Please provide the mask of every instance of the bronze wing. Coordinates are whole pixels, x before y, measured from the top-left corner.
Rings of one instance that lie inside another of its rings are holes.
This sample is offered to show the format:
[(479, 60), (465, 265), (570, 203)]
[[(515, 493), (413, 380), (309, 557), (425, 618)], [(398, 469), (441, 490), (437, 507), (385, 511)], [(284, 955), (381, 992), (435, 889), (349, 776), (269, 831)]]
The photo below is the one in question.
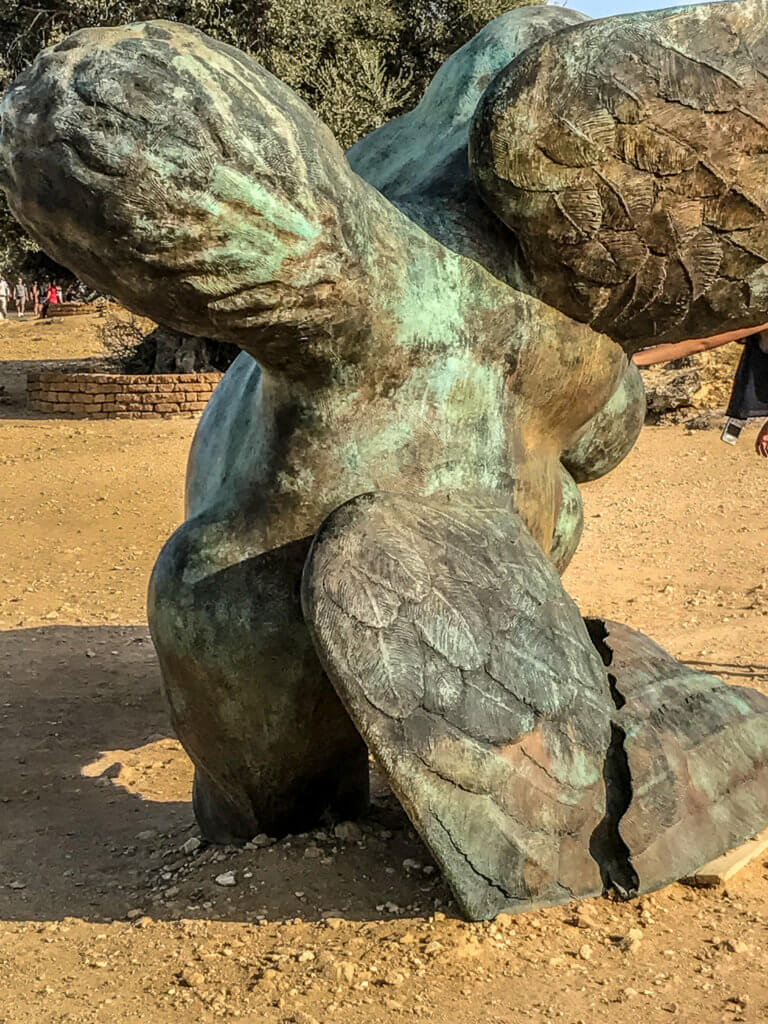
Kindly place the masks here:
[(601, 892), (600, 868), (590, 853), (590, 838), (605, 814), (604, 760), (610, 741), (611, 700), (605, 671), (577, 609), (562, 588), (558, 576), (513, 510), (493, 500), (460, 498), (420, 499), (386, 493), (361, 496), (335, 510), (318, 532), (306, 564), (303, 585), (304, 612), (321, 659), (345, 705), (469, 918), (490, 918), (503, 909), (522, 910)]
[(768, 162), (768, 3), (764, 0), (742, 0), (622, 16), (576, 25), (530, 47), (498, 74), (480, 101), (470, 134), (470, 164), (484, 200), (519, 239), (530, 290), (546, 302), (620, 341), (628, 352), (653, 342), (705, 336), (727, 327), (750, 326), (768, 321)]

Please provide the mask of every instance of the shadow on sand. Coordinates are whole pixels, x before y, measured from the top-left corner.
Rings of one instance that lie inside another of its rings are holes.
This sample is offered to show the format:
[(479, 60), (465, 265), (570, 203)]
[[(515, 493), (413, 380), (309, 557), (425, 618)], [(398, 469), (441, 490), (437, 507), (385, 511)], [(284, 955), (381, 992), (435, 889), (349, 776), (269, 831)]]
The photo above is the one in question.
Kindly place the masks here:
[[(192, 774), (190, 763), (171, 736), (154, 651), (145, 626), (49, 627), (0, 632), (0, 821), (0, 920), (51, 920), (71, 916), (96, 921), (124, 918), (129, 910), (140, 907), (155, 918), (210, 918), (247, 921), (262, 913), (275, 920), (298, 916), (312, 921), (333, 907), (348, 917), (363, 920), (381, 919), (383, 903), (420, 907), (426, 914), (447, 896), (436, 872), (403, 871), (404, 860), (429, 865), (429, 858), (394, 798), (380, 787), (360, 842), (339, 843), (331, 834), (309, 858), (305, 852), (315, 841), (305, 836), (261, 850), (219, 852), (211, 848), (189, 861), (178, 850), (183, 842), (197, 833), (189, 799)], [(215, 875), (231, 868), (252, 881), (229, 890), (215, 884)], [(169, 872), (184, 861), (181, 881)]]
[[(0, 419), (63, 419), (64, 417), (31, 410), (27, 406), (26, 387), (27, 373), (52, 371), (61, 372), (105, 372), (104, 359), (96, 357), (73, 359), (42, 359), (46, 344), (42, 340), (38, 345), (41, 358), (24, 360), (0, 361), (0, 385), (4, 389), (0, 394)], [(31, 351), (30, 355), (37, 354)]]

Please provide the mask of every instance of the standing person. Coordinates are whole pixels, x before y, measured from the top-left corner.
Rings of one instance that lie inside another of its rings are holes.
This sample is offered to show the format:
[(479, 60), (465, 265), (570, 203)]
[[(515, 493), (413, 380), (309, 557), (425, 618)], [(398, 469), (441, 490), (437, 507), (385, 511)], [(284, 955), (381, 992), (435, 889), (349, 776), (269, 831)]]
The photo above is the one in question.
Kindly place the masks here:
[(28, 294), (26, 286), (21, 276), (19, 276), (14, 287), (14, 296), (18, 318), (23, 318), (26, 309), (26, 305)]
[(31, 292), (31, 298), (35, 315), (39, 317), (41, 310), (41, 297), (40, 286), (37, 280), (35, 280), (32, 285)]
[[(730, 402), (725, 415), (730, 419), (736, 421), (737, 437), (741, 427), (749, 418), (764, 417), (768, 415), (768, 330), (754, 335), (747, 339), (735, 376)], [(768, 420), (761, 428), (756, 439), (755, 448), (758, 455), (768, 458)]]
[[(748, 418), (768, 416), (768, 322), (757, 327), (736, 330), (707, 338), (691, 339), (677, 343), (665, 344), (634, 354), (633, 361), (640, 366), (648, 366), (708, 350), (735, 341), (743, 342), (744, 347), (735, 376), (729, 404), (726, 413), (727, 420), (722, 439), (734, 444)], [(760, 429), (755, 444), (757, 455), (768, 458), (768, 419)]]
[(7, 313), (8, 301), (10, 294), (10, 289), (7, 280), (0, 274), (0, 318), (5, 319), (7, 318)]
[(43, 304), (42, 315), (43, 317), (47, 317), (51, 315), (51, 306), (57, 305), (59, 301), (56, 287), (52, 282), (48, 282), (45, 289), (45, 299)]
[(57, 285), (56, 288), (57, 295), (57, 299), (58, 303), (63, 303), (64, 301), (61, 285)]

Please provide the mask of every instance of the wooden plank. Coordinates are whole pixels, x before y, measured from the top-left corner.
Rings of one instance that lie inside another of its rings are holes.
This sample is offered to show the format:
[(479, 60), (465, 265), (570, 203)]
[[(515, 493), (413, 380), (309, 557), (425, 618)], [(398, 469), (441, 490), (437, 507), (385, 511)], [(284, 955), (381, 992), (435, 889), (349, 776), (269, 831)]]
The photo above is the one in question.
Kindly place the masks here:
[(742, 845), (729, 851), (720, 857), (705, 864), (692, 875), (680, 880), (685, 884), (703, 887), (713, 887), (723, 885), (768, 849), (768, 828), (753, 839)]

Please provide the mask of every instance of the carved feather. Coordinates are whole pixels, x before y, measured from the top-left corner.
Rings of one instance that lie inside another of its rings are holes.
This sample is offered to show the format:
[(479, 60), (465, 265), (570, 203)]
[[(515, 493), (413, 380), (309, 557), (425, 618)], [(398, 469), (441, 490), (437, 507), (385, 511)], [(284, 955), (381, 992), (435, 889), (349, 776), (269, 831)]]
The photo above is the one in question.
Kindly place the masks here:
[(762, 830), (768, 818), (768, 765), (764, 752), (768, 747), (768, 698), (759, 692), (727, 684), (710, 675), (690, 669), (642, 634), (616, 623), (592, 621), (589, 628), (601, 637), (600, 642), (620, 705), (614, 719), (626, 736), (624, 747), (634, 795), (621, 822), (621, 834), (631, 851), (641, 891), (657, 888), (695, 871), (699, 866)]
[[(764, 0), (742, 0), (738, 3), (630, 15), (585, 23), (533, 45), (497, 76), (478, 106), (473, 124), (470, 149), (475, 180), (487, 204), (515, 231), (525, 254), (531, 289), (547, 303), (597, 326), (630, 348), (655, 341), (713, 334), (747, 320), (745, 327), (768, 320), (768, 289), (754, 291), (748, 310), (721, 271), (722, 235), (761, 228), (768, 220), (768, 82), (763, 54), (768, 53), (768, 3)], [(621, 266), (607, 233), (627, 232), (664, 264)], [(540, 197), (554, 190), (559, 216), (572, 232), (562, 231), (560, 252), (542, 243), (553, 238), (552, 219)], [(497, 165), (527, 167), (511, 205)], [(566, 190), (558, 182), (565, 165), (577, 166), (582, 179)], [(729, 266), (742, 280), (755, 271), (751, 257), (740, 267)], [(558, 162), (554, 176), (539, 154), (543, 151)], [(493, 153), (481, 141), (491, 132), (497, 133)], [(626, 280), (637, 274), (637, 288), (629, 289)], [(607, 297), (596, 283), (612, 291)]]
[[(603, 761), (609, 742), (610, 700), (604, 671), (577, 610), (563, 590), (556, 572), (515, 514), (502, 500), (442, 499), (420, 499), (385, 494), (363, 496), (335, 511), (316, 536), (303, 576), (304, 611), (323, 664), (365, 740), (386, 771), (394, 789), (438, 861), (464, 910), (473, 918), (493, 916), (498, 911), (560, 902), (570, 894), (600, 891), (600, 872), (589, 852), (590, 836), (604, 815)], [(395, 622), (376, 628), (361, 621), (356, 600), (334, 601), (325, 582), (332, 576), (335, 590), (349, 593), (338, 581), (347, 572), (351, 588), (359, 581), (357, 554), (363, 548), (378, 568), (380, 584), (401, 599)], [(415, 553), (431, 566), (429, 592), (416, 596), (408, 579), (401, 590), (400, 558), (391, 559), (386, 551), (393, 537), (410, 536)], [(452, 572), (461, 550), (462, 578)]]

